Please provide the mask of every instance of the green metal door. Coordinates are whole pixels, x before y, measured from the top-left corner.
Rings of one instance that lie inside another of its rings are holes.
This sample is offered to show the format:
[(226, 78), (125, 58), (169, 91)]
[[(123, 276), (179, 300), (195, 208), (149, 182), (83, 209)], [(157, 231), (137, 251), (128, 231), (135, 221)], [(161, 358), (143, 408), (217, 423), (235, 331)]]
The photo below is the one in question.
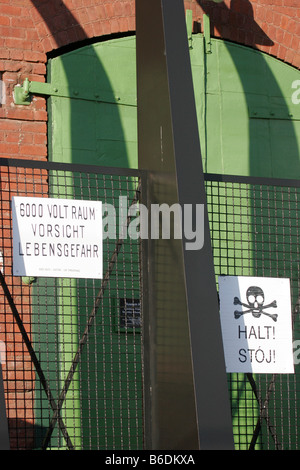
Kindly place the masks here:
[[(91, 45), (52, 59), (48, 66), (48, 79), (59, 92), (48, 99), (49, 124), (49, 159), (54, 162), (129, 168), (137, 165), (135, 66), (135, 41), (133, 37)], [(73, 379), (64, 402), (62, 413), (69, 434), (76, 449), (130, 449), (141, 448), (143, 443), (141, 346), (140, 328), (120, 326), (120, 311), (124, 311), (123, 302), (139, 304), (139, 280), (137, 272), (131, 273), (132, 266), (138, 264), (138, 244), (134, 242), (129, 245), (124, 244), (124, 252), (117, 263), (123, 263), (122, 270), (129, 270), (124, 279), (116, 275), (103, 300), (104, 315), (93, 326), (92, 335), (93, 339), (83, 351), (81, 365)], [(53, 325), (45, 324), (45, 331), (36, 334), (35, 339), (49, 344), (49, 337), (53, 337), (54, 351), (47, 351), (42, 359), (49, 364), (49, 354), (57, 358), (55, 370), (48, 373), (51, 382), (58, 381), (60, 389), (65, 381), (86, 323), (87, 313), (92, 310), (95, 299), (95, 288), (92, 280), (58, 279), (38, 279), (33, 287), (36, 297), (44, 294), (52, 297), (47, 312), (52, 311)], [(70, 173), (69, 179), (61, 175), (59, 184), (55, 178), (49, 178), (49, 193), (51, 197), (98, 199), (115, 206), (118, 218), (120, 209), (114, 191), (125, 198), (134, 193), (134, 182), (118, 182), (113, 179), (107, 189), (101, 190), (92, 182), (90, 187), (76, 189), (76, 182)], [(45, 415), (42, 394), (38, 391), (36, 400), (40, 402), (40, 415), (36, 417), (42, 431), (45, 426)], [(64, 447), (64, 442), (58, 431), (56, 440), (52, 436), (51, 447)], [(113, 251), (114, 240), (108, 242), (108, 251)]]
[(202, 150), (205, 170), (211, 173), (291, 178), (298, 178), (300, 174), (299, 152), (300, 144), (300, 107), (292, 98), (300, 74), (298, 70), (272, 57), (253, 49), (219, 40), (211, 39), (209, 53), (205, 47), (206, 39), (200, 35), (192, 38), (191, 57)]
[(50, 160), (77, 163), (83, 163), (108, 166), (131, 167), (136, 167), (137, 163), (136, 99), (135, 78), (135, 38), (125, 38), (91, 45), (60, 56), (49, 61), (48, 72), (48, 80), (59, 90), (65, 91), (65, 96), (51, 97), (49, 109), (51, 126), (49, 143), (51, 147), (50, 154)]
[[(252, 176), (300, 178), (299, 148), (300, 144), (300, 106), (292, 102), (293, 84), (299, 80), (299, 71), (261, 52), (235, 44), (209, 38), (200, 34), (191, 37), (189, 41), (201, 146), (205, 172), (212, 173)], [(82, 163), (108, 166), (137, 167), (137, 135), (135, 61), (135, 38), (129, 37), (90, 45), (49, 60), (48, 81), (59, 89), (58, 96), (49, 97), (49, 158), (56, 162)], [(226, 214), (221, 214), (217, 221), (211, 213), (211, 228), (220, 240), (214, 247), (216, 274), (234, 274), (253, 275), (253, 263), (247, 253), (253, 249), (251, 237), (243, 222), (243, 210), (236, 207), (235, 211), (241, 222), (236, 228), (234, 243), (226, 239)], [(259, 411), (250, 385), (243, 376), (230, 377), (233, 406), (235, 413), (233, 421), (237, 448), (247, 448), (253, 432)], [(53, 286), (57, 301), (55, 306), (49, 304), (49, 309), (55, 309), (59, 325), (63, 325), (66, 308), (71, 315), (85, 306), (77, 302), (77, 288), (74, 282), (64, 280)], [(120, 427), (128, 426), (125, 416), (128, 411), (121, 407), (116, 408), (113, 395), (108, 399), (96, 394), (93, 400), (107, 404), (111, 411), (111, 419), (106, 417), (106, 427), (102, 437), (108, 447), (134, 448), (128, 436), (123, 443), (116, 437), (112, 416), (118, 414)], [(138, 349), (138, 338), (127, 335), (111, 340), (110, 357), (123, 350), (128, 352), (130, 345), (133, 356)], [(111, 383), (111, 377), (122, 373), (119, 366), (114, 370), (107, 351), (103, 351), (108, 363), (99, 376), (93, 371), (93, 380)], [(88, 437), (84, 434), (85, 422), (89, 417), (81, 410), (78, 416), (69, 419), (69, 429), (76, 427), (74, 420), (80, 421), (80, 431), (76, 437), (80, 448)], [(75, 343), (81, 326), (60, 328), (59, 344)], [(72, 408), (74, 400), (80, 403), (83, 398), (77, 389), (75, 380), (73, 390), (67, 403)], [(230, 192), (226, 194), (210, 195), (224, 201), (229, 197), (233, 201), (238, 195)], [(70, 360), (72, 352), (65, 348), (60, 358), (67, 364)], [(234, 262), (234, 271), (228, 260), (236, 258), (243, 251), (243, 263)], [(39, 280), (37, 288), (42, 293), (45, 281)], [(97, 347), (86, 360), (93, 363)], [(112, 330), (106, 330), (102, 335), (114, 338)], [(70, 197), (66, 184), (65, 197)], [(136, 382), (138, 375), (135, 369), (133, 375)], [(267, 275), (274, 275), (271, 267)], [(246, 404), (253, 403), (252, 410)], [(262, 266), (261, 275), (265, 273)], [(68, 299), (67, 305), (62, 304)], [(64, 372), (60, 370), (63, 379)]]
[[(271, 57), (249, 48), (199, 35), (191, 40), (191, 58), (204, 167), (206, 172), (229, 175), (287, 178), (300, 179), (300, 109), (292, 96), (300, 75), (299, 71)], [(208, 193), (211, 230), (216, 275), (266, 276), (273, 277), (290, 277), (292, 287), (292, 311), (298, 303), (298, 287), (299, 281), (296, 231), (294, 227), (286, 230), (282, 221), (288, 214), (293, 220), (297, 215), (293, 203), (284, 195), (275, 194), (266, 199), (264, 190), (259, 193), (250, 185), (212, 185)], [(297, 448), (297, 421), (296, 417), (299, 397), (297, 366), (295, 376), (284, 376), (277, 380), (266, 375), (254, 377), (244, 374), (232, 374), (228, 376), (231, 398), (234, 436), (237, 449), (248, 449), (253, 445), (255, 449)], [(299, 335), (299, 321), (296, 317), (294, 325), (294, 341)], [(288, 418), (283, 408), (288, 408), (292, 400), (294, 409)], [(264, 405), (268, 419), (267, 423), (261, 418)], [(296, 430), (285, 437), (284, 427), (288, 431), (289, 427)], [(288, 253), (286, 248), (293, 238), (294, 244)]]

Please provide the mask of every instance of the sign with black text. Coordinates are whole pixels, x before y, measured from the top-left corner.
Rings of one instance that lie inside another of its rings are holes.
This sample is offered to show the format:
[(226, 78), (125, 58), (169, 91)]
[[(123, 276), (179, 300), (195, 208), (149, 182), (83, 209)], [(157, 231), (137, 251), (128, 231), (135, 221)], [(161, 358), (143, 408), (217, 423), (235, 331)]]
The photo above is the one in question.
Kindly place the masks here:
[(233, 276), (219, 276), (219, 290), (221, 323), (226, 366), (227, 372), (256, 373), (294, 373), (291, 304), (290, 279), (276, 278)]
[(102, 203), (98, 201), (88, 201), (65, 199), (29, 197), (12, 197), (13, 239), (13, 275), (18, 276), (81, 278), (102, 278), (103, 273), (102, 232)]

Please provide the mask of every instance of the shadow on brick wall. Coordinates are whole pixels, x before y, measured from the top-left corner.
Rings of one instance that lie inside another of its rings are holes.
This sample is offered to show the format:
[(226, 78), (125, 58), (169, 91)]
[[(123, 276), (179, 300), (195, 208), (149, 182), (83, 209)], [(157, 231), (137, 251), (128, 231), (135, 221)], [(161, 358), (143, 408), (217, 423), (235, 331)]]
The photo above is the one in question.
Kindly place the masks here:
[[(59, 0), (30, 0), (47, 26), (57, 46), (56, 51), (50, 51), (51, 57), (59, 55), (97, 41), (97, 38), (89, 38), (81, 25), (69, 9)], [(14, 419), (9, 419), (9, 425), (11, 444), (15, 449), (32, 448), (46, 448), (57, 445), (57, 438), (53, 437), (53, 442), (51, 442), (51, 435), (47, 437), (47, 441), (44, 440), (48, 430), (44, 425), (53, 413), (48, 403), (43, 389), (38, 382), (38, 377), (36, 373), (36, 385), (35, 390), (33, 423), (16, 418)], [(83, 134), (85, 127), (85, 117), (78, 114), (78, 110), (75, 110), (70, 99), (70, 135), (65, 137), (69, 139), (71, 151), (71, 160), (67, 163), (91, 163), (87, 161), (79, 161), (75, 151), (73, 151), (80, 136), (79, 131)], [(93, 49), (91, 47), (89, 54), (97, 69), (97, 77), (101, 76), (102, 83), (106, 92), (112, 91), (109, 80), (103, 67)], [(119, 138), (123, 132), (117, 109), (114, 113), (114, 125), (117, 129), (118, 137), (121, 141), (126, 141)], [(74, 73), (74, 68), (68, 68), (62, 59), (62, 64), (67, 81), (70, 83)], [(118, 150), (119, 154), (127, 156), (127, 151), (124, 143), (122, 148)], [(41, 354), (41, 362), (45, 361), (45, 370), (47, 370), (46, 357)], [(89, 71), (80, 70), (80, 77)], [(33, 316), (42, 314), (43, 312), (33, 313)], [(67, 36), (69, 43), (65, 44)], [(126, 166), (126, 156), (123, 166)], [(43, 282), (41, 279), (36, 282)], [(54, 343), (58, 340), (54, 338)], [(115, 166), (112, 162), (111, 166)]]
[(197, 0), (197, 3), (200, 5), (204, 12), (210, 16), (212, 29), (215, 29), (219, 34), (222, 39), (226, 39), (253, 47), (258, 45), (265, 46), (273, 46), (274, 43), (257, 23), (254, 17), (254, 13), (252, 5), (249, 0), (231, 0), (230, 7), (229, 9), (225, 3), (221, 3), (217, 5), (208, 0)]

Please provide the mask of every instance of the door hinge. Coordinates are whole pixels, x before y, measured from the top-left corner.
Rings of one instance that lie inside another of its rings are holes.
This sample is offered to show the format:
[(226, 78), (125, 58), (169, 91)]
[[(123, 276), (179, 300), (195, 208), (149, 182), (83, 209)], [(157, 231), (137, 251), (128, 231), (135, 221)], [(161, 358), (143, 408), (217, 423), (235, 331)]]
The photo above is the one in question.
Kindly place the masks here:
[(188, 10), (187, 8), (186, 13), (186, 24), (188, 40), (189, 49), (192, 49), (193, 45), (192, 31), (193, 29), (193, 21), (192, 10)]
[(26, 77), (22, 85), (16, 85), (14, 88), (14, 103), (17, 105), (29, 105), (31, 102), (31, 95), (34, 94), (50, 96), (54, 96), (55, 95), (59, 96), (59, 90), (50, 83), (45, 83), (41, 82), (31, 81)]
[(205, 52), (206, 54), (210, 54), (212, 52), (211, 45), (212, 47), (210, 28), (210, 19), (208, 15), (204, 14), (203, 17), (203, 29), (205, 45)]
[(76, 99), (122, 105), (132, 106), (136, 106), (137, 103), (136, 94), (128, 94), (116, 95), (113, 91), (91, 90), (88, 88), (75, 88), (60, 85), (59, 87), (55, 86), (50, 83), (31, 81), (27, 78), (23, 81), (23, 85), (16, 85), (14, 88), (14, 103), (17, 105), (30, 105), (33, 94), (45, 96), (54, 96), (72, 99)]

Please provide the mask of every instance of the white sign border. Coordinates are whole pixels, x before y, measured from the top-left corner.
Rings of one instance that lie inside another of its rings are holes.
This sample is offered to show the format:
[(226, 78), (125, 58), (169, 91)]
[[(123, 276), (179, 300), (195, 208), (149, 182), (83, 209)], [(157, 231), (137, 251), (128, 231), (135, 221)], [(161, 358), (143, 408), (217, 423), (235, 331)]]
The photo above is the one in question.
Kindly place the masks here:
[[(220, 314), (226, 369), (227, 373), (234, 373), (291, 374), (295, 373), (294, 369), (292, 327), (291, 299), (289, 278), (262, 277), (248, 276), (229, 276), (218, 276), (220, 305)], [(261, 314), (256, 317), (250, 312), (242, 315), (236, 319), (234, 311), (247, 311), (247, 307), (234, 302), (234, 298), (238, 297), (240, 301), (247, 305), (246, 291), (249, 286), (261, 286), (266, 292), (264, 303), (266, 306), (276, 299), (278, 307), (271, 306), (264, 311), (269, 312), (276, 312), (277, 316), (276, 321), (266, 315)], [(267, 293), (272, 286), (274, 299)]]
[[(12, 196), (13, 247), (13, 272), (14, 276), (102, 279), (103, 275), (103, 243), (102, 220), (102, 201), (96, 201), (72, 199)], [(86, 219), (83, 215), (86, 208)]]

